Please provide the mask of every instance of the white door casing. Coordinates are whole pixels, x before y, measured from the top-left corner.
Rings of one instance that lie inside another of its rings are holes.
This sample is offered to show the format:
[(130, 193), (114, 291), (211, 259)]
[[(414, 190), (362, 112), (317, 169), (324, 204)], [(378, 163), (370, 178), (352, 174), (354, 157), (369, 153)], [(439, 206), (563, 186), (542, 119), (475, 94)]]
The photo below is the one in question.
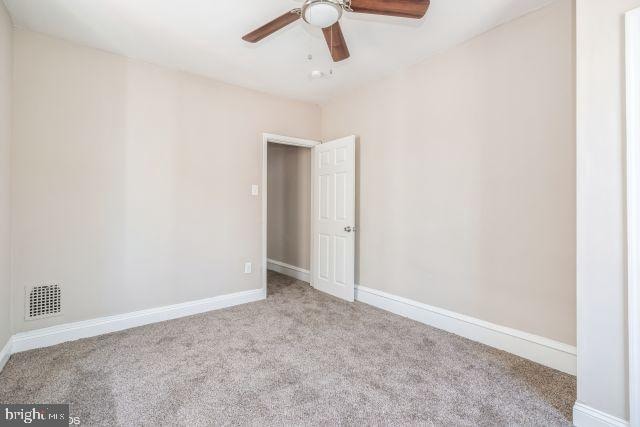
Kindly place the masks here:
[[(262, 272), (262, 289), (265, 299), (267, 295), (267, 235), (268, 191), (267, 179), (268, 175), (268, 143), (275, 143), (308, 148), (310, 149), (319, 144), (319, 141), (297, 138), (274, 134), (264, 133), (262, 137), (262, 204), (262, 264), (261, 268)], [(311, 260), (311, 269), (313, 269), (313, 257)], [(313, 242), (313, 235), (311, 235), (311, 242)], [(310, 197), (313, 199), (313, 192)]]
[(628, 320), (629, 394), (630, 426), (640, 426), (640, 7), (626, 13), (625, 20), (625, 27), (626, 39), (625, 45), (626, 55), (626, 144), (627, 166), (627, 255), (628, 309), (627, 313)]
[(312, 226), (313, 231), (312, 254), (312, 263), (313, 286), (317, 289), (348, 301), (354, 301), (355, 261), (355, 135), (316, 145), (313, 149), (313, 181)]

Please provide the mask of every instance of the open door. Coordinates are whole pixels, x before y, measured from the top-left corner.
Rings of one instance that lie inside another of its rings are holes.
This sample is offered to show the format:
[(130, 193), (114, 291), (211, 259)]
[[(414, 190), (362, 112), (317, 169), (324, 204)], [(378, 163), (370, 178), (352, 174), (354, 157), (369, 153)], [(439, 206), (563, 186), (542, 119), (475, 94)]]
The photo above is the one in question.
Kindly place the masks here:
[(317, 289), (348, 301), (354, 301), (355, 239), (355, 135), (314, 146), (313, 151), (313, 202), (312, 206), (313, 218), (313, 233), (312, 262), (313, 286)]

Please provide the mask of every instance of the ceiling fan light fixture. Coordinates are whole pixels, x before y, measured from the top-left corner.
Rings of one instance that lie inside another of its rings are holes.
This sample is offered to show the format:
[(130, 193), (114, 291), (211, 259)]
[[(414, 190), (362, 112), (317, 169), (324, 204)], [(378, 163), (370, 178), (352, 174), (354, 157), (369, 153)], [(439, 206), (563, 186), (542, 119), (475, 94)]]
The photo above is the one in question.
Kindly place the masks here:
[(342, 7), (336, 2), (332, 0), (307, 0), (302, 8), (302, 19), (311, 25), (321, 28), (327, 28), (338, 22), (342, 14)]

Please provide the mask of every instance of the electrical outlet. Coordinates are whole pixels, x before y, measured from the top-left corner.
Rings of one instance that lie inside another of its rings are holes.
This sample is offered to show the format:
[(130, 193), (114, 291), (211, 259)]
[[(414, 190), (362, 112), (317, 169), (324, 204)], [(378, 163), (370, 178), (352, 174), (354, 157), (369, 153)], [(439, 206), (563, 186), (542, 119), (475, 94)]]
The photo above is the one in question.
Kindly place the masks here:
[(246, 262), (244, 268), (244, 273), (246, 274), (250, 274), (252, 271), (252, 263), (250, 262)]
[(254, 184), (254, 185), (251, 186), (251, 195), (256, 196), (259, 194), (259, 186)]

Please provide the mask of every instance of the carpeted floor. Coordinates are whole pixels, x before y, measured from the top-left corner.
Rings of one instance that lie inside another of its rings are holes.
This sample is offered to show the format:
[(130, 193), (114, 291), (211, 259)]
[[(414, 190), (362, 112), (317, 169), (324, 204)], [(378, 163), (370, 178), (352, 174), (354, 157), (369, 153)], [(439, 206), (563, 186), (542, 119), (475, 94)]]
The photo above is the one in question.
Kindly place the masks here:
[(268, 300), (13, 355), (0, 376), (0, 403), (70, 403), (72, 415), (79, 416), (84, 425), (230, 425), (323, 425), (346, 424), (393, 425), (570, 425), (571, 407), (575, 399), (575, 378), (500, 351), (357, 302), (349, 304), (314, 290), (306, 284), (270, 271)]

